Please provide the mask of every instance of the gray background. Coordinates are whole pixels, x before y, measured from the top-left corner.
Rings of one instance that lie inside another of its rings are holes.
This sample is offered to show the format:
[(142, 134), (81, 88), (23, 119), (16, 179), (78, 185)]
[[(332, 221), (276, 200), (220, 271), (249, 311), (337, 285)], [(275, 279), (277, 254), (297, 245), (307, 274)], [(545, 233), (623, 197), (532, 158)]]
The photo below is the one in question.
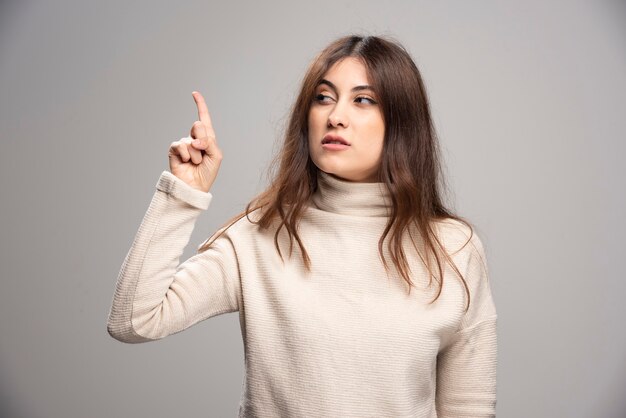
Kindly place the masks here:
[(487, 250), (494, 296), (499, 316), (498, 415), (502, 417), (625, 417), (626, 363), (624, 253), (625, 166), (626, 6), (618, 1), (417, 2), (339, 1), (305, 2), (189, 2), (173, 6), (150, 2), (24, 1), (2, 2), (0, 13), (0, 86), (1, 184), (0, 399), (3, 417), (235, 417), (243, 379), (243, 350), (237, 314), (223, 314), (155, 343), (124, 345), (108, 336), (106, 322), (118, 272), (150, 200), (159, 174), (168, 167), (167, 150), (171, 142), (187, 135), (197, 116), (191, 90), (204, 93), (224, 157), (210, 209), (200, 217), (181, 262), (194, 253), (196, 246), (266, 186), (265, 172), (307, 64), (318, 51), (336, 37), (353, 32), (396, 36), (412, 54), (427, 84), (452, 191), (450, 206), (476, 223)]

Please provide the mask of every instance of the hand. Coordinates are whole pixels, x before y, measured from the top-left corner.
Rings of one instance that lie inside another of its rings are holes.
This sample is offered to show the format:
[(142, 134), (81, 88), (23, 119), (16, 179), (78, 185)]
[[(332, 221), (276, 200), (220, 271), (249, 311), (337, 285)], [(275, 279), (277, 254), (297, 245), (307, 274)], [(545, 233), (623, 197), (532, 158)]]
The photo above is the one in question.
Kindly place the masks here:
[(209, 191), (217, 175), (222, 158), (222, 152), (218, 147), (208, 110), (203, 96), (199, 92), (193, 91), (192, 95), (197, 105), (199, 121), (194, 122), (190, 132), (190, 136), (171, 143), (168, 154), (171, 173), (192, 187), (205, 192)]

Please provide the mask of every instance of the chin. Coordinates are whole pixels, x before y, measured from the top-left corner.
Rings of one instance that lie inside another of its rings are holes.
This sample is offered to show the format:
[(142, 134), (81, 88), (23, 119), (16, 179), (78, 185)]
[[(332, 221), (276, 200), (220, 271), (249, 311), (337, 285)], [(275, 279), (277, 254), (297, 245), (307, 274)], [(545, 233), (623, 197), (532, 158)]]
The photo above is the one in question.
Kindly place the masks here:
[(334, 175), (334, 176), (338, 177), (345, 178), (347, 174), (342, 170), (338, 169), (334, 169), (334, 168), (322, 165), (317, 165), (318, 169), (328, 174)]
[(347, 181), (352, 181), (350, 182), (358, 181), (352, 178), (351, 177), (351, 176), (340, 171), (330, 171), (322, 170), (331, 175), (342, 180)]
[(318, 169), (326, 173), (334, 176), (343, 180), (354, 182), (361, 182), (365, 181), (366, 176), (362, 175), (360, 177), (353, 174), (355, 173), (351, 173), (341, 167), (337, 167), (337, 164), (330, 164), (318, 163), (314, 161), (314, 163)]

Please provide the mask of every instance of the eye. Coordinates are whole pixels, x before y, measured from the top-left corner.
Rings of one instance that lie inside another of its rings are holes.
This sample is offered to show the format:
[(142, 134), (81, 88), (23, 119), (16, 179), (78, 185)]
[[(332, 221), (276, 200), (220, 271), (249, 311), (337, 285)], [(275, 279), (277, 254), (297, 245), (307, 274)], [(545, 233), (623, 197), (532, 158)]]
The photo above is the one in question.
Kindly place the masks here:
[(332, 97), (323, 94), (319, 94), (315, 96), (314, 100), (318, 102), (328, 102), (323, 100), (325, 99), (323, 98), (327, 98), (332, 99)]
[(362, 99), (366, 100), (370, 102), (370, 104), (376, 104), (376, 102), (372, 99), (367, 97), (361, 96), (360, 96), (355, 99), (355, 100), (359, 100)]

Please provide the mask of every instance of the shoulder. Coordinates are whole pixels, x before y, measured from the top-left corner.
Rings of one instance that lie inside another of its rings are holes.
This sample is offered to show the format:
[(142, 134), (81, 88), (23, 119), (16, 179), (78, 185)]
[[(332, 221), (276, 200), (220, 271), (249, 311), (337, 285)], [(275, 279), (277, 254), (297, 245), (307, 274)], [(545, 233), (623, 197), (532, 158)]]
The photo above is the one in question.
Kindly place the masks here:
[(469, 287), (470, 291), (474, 296), (485, 291), (490, 292), (489, 273), (487, 258), (482, 240), (473, 225), (469, 226), (462, 222), (449, 218), (444, 221), (438, 222), (437, 230), (441, 237), (440, 239), (446, 251), (453, 261), (458, 269), (462, 272), (464, 280)]
[(484, 259), (484, 246), (481, 238), (474, 227), (466, 224), (458, 220), (450, 218), (445, 219), (434, 222), (434, 230), (439, 240), (446, 250), (451, 256), (455, 256), (456, 254), (477, 255)]
[(261, 217), (260, 209), (256, 209), (246, 214), (245, 211), (234, 216), (228, 220), (220, 227), (216, 230), (198, 246), (198, 251), (202, 251), (214, 245), (220, 245), (226, 242), (230, 245), (235, 246), (237, 242), (246, 242), (250, 240), (254, 240), (257, 235), (262, 231), (258, 223)]
[(240, 213), (229, 220), (219, 229), (214, 233), (219, 234), (224, 230), (224, 234), (230, 237), (251, 237), (257, 233), (261, 232), (261, 229), (258, 223), (260, 221), (262, 214), (260, 209), (255, 209), (246, 214), (245, 212)]

